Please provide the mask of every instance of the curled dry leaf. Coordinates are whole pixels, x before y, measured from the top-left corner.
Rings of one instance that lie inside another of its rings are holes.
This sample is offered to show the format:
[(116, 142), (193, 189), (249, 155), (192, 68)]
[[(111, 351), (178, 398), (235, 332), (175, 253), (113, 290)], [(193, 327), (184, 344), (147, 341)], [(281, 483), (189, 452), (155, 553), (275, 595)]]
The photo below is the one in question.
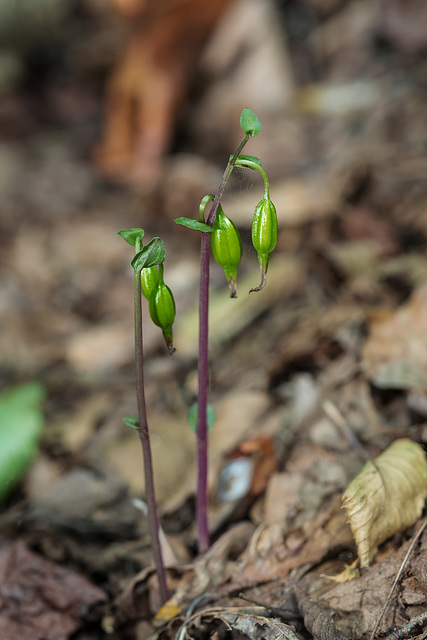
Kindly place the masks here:
[(374, 460), (368, 462), (344, 492), (342, 500), (358, 550), (361, 566), (368, 566), (381, 543), (396, 533), (402, 531), (416, 522), (421, 514), (427, 494), (427, 463), (422, 447), (408, 439), (398, 439)]
[(215, 618), (225, 623), (227, 631), (232, 631), (239, 632), (250, 640), (302, 640), (302, 636), (296, 633), (292, 627), (276, 619), (265, 617), (260, 611), (240, 609), (224, 609), (224, 611), (215, 613)]
[(322, 603), (311, 597), (299, 588), (295, 588), (295, 594), (299, 609), (304, 619), (304, 624), (306, 628), (312, 635), (314, 640), (348, 640), (349, 636), (336, 626), (335, 619), (335, 611), (329, 608)]

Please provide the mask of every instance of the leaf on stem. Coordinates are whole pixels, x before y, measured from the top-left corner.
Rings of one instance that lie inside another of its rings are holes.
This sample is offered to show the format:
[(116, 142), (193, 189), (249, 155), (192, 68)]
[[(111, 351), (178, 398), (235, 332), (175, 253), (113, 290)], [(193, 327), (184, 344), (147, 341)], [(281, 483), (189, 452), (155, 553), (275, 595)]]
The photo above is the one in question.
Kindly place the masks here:
[[(262, 164), (261, 159), (255, 156), (241, 154), (237, 156), (236, 162), (236, 166), (239, 166), (238, 162), (239, 163), (243, 163), (246, 161), (252, 162), (258, 165), (258, 166), (262, 166)], [(230, 155), (230, 161), (233, 157), (233, 155)], [(248, 167), (246, 168), (250, 168), (252, 167)]]
[[(196, 433), (197, 429), (198, 413), (198, 403), (196, 402), (190, 406), (187, 416), (187, 421), (192, 431)], [(207, 422), (208, 430), (211, 431), (216, 421), (216, 414), (214, 409), (212, 405), (208, 403), (207, 408)]]
[(211, 227), (204, 223), (198, 221), (191, 218), (185, 217), (179, 217), (173, 221), (178, 224), (194, 230), (198, 230), (203, 232), (207, 232), (211, 233), (213, 230)]
[(377, 458), (368, 462), (344, 492), (342, 500), (358, 551), (361, 566), (368, 566), (380, 544), (390, 537), (414, 524), (422, 513), (427, 493), (427, 463), (422, 447), (409, 439), (399, 439), (394, 442)]
[(142, 250), (135, 255), (131, 263), (132, 267), (137, 271), (141, 271), (143, 268), (155, 266), (163, 263), (165, 259), (165, 246), (163, 242), (160, 238), (156, 237), (144, 246)]
[(141, 240), (143, 238), (145, 231), (141, 228), (129, 228), (131, 229), (126, 229), (118, 231), (118, 235), (120, 235), (126, 242), (132, 246), (135, 246), (137, 239)]
[(262, 127), (260, 121), (252, 110), (248, 108), (244, 108), (241, 114), (240, 119), (240, 125), (246, 136), (253, 137), (260, 133)]
[(140, 427), (138, 418), (134, 416), (128, 416), (123, 418), (123, 421), (126, 426), (136, 429), (139, 429)]

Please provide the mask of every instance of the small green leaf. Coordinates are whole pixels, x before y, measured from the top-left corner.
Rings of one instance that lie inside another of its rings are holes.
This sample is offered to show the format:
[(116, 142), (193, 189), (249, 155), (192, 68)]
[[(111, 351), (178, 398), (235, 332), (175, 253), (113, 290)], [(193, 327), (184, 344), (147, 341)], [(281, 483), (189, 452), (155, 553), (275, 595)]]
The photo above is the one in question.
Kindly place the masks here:
[[(198, 407), (198, 403), (196, 402), (190, 406), (187, 416), (187, 421), (192, 431), (196, 433), (197, 429)], [(208, 431), (211, 431), (216, 421), (216, 414), (214, 409), (212, 405), (208, 403), (207, 408), (207, 421)]]
[(136, 429), (139, 429), (139, 421), (137, 417), (133, 416), (123, 417), (123, 421), (126, 426)]
[(240, 119), (240, 125), (244, 133), (249, 137), (253, 137), (259, 134), (261, 130), (261, 124), (259, 120), (255, 114), (252, 110), (248, 108), (244, 108), (241, 114)]
[(165, 259), (165, 246), (163, 242), (160, 238), (156, 237), (146, 245), (145, 245), (141, 251), (135, 255), (131, 263), (132, 267), (138, 272), (144, 268), (162, 264)]
[(141, 228), (132, 228), (118, 231), (118, 235), (120, 235), (126, 242), (132, 246), (135, 246), (137, 239), (141, 240), (143, 238), (145, 231)]
[(184, 217), (180, 217), (176, 219), (175, 218), (174, 222), (180, 225), (182, 225), (188, 228), (201, 231), (206, 232), (212, 233), (212, 228), (204, 223), (198, 221), (190, 218)]
[(7, 389), (0, 394), (0, 500), (6, 496), (22, 478), (38, 452), (38, 442), (44, 424), (44, 420), (41, 408), (45, 395), (44, 387), (38, 382), (32, 382)]
[[(249, 161), (254, 163), (258, 165), (258, 166), (262, 166), (262, 164), (261, 159), (255, 156), (240, 154), (242, 155), (238, 155), (236, 162), (237, 163), (244, 163), (245, 161)], [(234, 156), (230, 156), (231, 159)]]

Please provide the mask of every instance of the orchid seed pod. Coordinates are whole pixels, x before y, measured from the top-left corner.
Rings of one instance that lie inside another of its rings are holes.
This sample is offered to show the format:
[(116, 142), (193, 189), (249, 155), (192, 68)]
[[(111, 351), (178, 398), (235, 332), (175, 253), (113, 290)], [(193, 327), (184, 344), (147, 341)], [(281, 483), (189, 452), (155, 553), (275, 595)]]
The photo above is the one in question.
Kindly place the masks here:
[(239, 232), (232, 221), (225, 215), (219, 204), (214, 224), (212, 225), (213, 231), (210, 235), (211, 239), (211, 248), (214, 259), (224, 270), (229, 285), (230, 293), (230, 297), (235, 298), (237, 297), (236, 289), (237, 271), (242, 255), (242, 244)]
[(162, 329), (164, 338), (171, 354), (176, 350), (173, 346), (173, 331), (172, 327), (175, 317), (175, 301), (171, 289), (163, 282), (163, 265), (160, 265), (159, 272), (159, 281), (152, 291), (149, 302), (149, 310), (152, 321)]
[(153, 291), (159, 281), (159, 271), (157, 266), (143, 268), (141, 272), (141, 289), (144, 296), (147, 300), (150, 300)]
[(253, 245), (257, 252), (261, 271), (261, 282), (259, 286), (250, 290), (250, 292), (259, 291), (265, 286), (270, 253), (275, 249), (277, 241), (277, 216), (275, 207), (268, 195), (264, 195), (264, 198), (256, 205), (252, 226), (252, 239)]

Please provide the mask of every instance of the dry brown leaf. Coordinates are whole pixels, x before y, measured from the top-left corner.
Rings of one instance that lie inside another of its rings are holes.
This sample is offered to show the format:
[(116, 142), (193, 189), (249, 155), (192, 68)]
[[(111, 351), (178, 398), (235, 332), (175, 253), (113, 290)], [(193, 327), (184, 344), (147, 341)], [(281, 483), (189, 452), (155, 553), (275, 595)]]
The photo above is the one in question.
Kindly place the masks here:
[(427, 285), (414, 292), (407, 304), (393, 312), (380, 313), (371, 318), (369, 325), (369, 335), (362, 352), (364, 369), (369, 379), (377, 386), (381, 388), (427, 388), (427, 378), (425, 373), (427, 365), (427, 345), (425, 329), (427, 317)]
[(203, 11), (198, 0), (183, 3), (172, 0), (161, 4), (149, 2), (144, 12), (144, 3), (116, 2), (117, 9), (121, 10), (131, 29), (113, 71), (107, 87), (105, 136), (95, 153), (97, 166), (106, 175), (120, 180), (148, 185), (158, 178), (161, 161), (168, 148), (175, 122), (177, 107), (181, 102), (193, 68), (193, 61), (197, 59), (204, 44), (232, 0), (219, 0), (203, 3)]
[(427, 494), (427, 464), (423, 450), (418, 444), (408, 439), (401, 439), (394, 441), (377, 459), (368, 462), (343, 493), (342, 501), (357, 545), (361, 566), (368, 566), (381, 543), (396, 533), (405, 529), (415, 523), (421, 514)]
[(304, 624), (306, 628), (312, 635), (314, 640), (348, 640), (348, 636), (342, 630), (338, 628), (335, 622), (335, 611), (329, 608), (310, 595), (303, 592), (300, 588), (296, 588), (295, 591), (298, 606), (304, 618)]
[(42, 637), (48, 640), (66, 640), (81, 626), (82, 616), (89, 606), (106, 600), (106, 594), (83, 577), (72, 571), (49, 561), (42, 557), (28, 550), (23, 541), (11, 542), (3, 542), (0, 551), (0, 580), (3, 587), (0, 596), (1, 615), (0, 620), (0, 637), (4, 639), (11, 638), (20, 638), (20, 640), (31, 640)]
[[(292, 627), (277, 620), (266, 617), (261, 614), (262, 608), (259, 612), (240, 608), (218, 610), (214, 612), (214, 618), (220, 620), (226, 624), (227, 631), (234, 631), (241, 632), (246, 637), (251, 640), (299, 640), (303, 637), (296, 633)], [(203, 613), (203, 617), (211, 615), (209, 610)]]

